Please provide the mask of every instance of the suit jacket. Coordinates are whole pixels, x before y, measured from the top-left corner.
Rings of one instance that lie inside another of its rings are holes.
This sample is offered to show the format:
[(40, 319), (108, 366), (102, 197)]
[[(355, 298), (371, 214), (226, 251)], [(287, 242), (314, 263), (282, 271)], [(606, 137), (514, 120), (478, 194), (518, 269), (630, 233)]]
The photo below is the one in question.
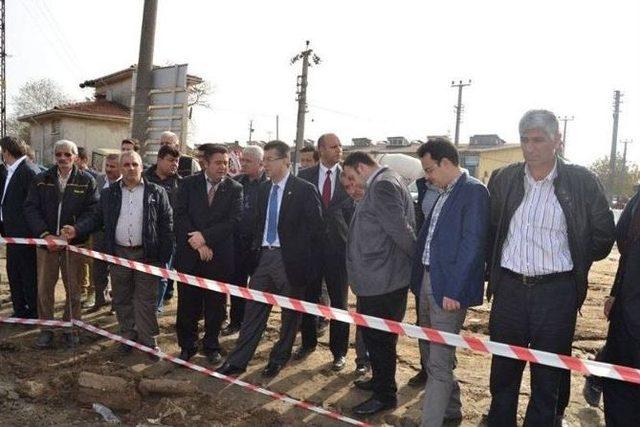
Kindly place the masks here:
[[(463, 308), (483, 304), (485, 262), (490, 223), (490, 202), (488, 190), (480, 181), (463, 173), (451, 191), (441, 210), (431, 242), (430, 261), (430, 278), (435, 300), (441, 307), (443, 296), (459, 301)], [(415, 254), (411, 282), (411, 289), (418, 296), (425, 270), (422, 258), (431, 221), (430, 215), (420, 230)]]
[[(96, 187), (99, 194), (100, 194), (105, 187), (104, 187), (108, 179), (106, 175), (107, 174), (98, 174), (96, 180)], [(115, 182), (119, 182), (121, 178), (120, 178)]]
[[(323, 224), (321, 203), (316, 188), (309, 183), (290, 174), (283, 191), (283, 195), (278, 217), (278, 235), (287, 278), (292, 288), (296, 289), (296, 294), (291, 296), (303, 297), (305, 289), (313, 279), (312, 275), (308, 274), (310, 265), (314, 265), (316, 253), (313, 248), (320, 244), (323, 231)], [(253, 247), (258, 251), (262, 246), (269, 196), (271, 192), (272, 182), (268, 181), (261, 184), (258, 193), (257, 216)]]
[[(207, 198), (207, 186), (203, 171), (180, 180), (174, 208), (174, 224), (176, 239), (176, 261), (175, 266), (177, 270), (189, 274), (198, 273), (212, 279), (229, 280), (233, 277), (234, 261), (234, 241), (233, 236), (241, 215), (242, 205), (242, 186), (230, 178), (226, 178), (220, 183), (210, 207)], [(200, 260), (198, 252), (190, 247), (188, 233), (198, 231), (202, 233), (208, 247), (212, 249), (214, 256), (210, 262), (204, 263)]]
[(347, 270), (352, 289), (357, 296), (372, 296), (385, 294), (409, 286), (411, 271), (411, 261), (415, 251), (415, 218), (413, 202), (410, 193), (398, 174), (385, 167), (377, 171), (362, 200), (357, 205), (349, 230), (347, 245)]
[(7, 188), (5, 195), (4, 188), (7, 177), (6, 167), (0, 174), (0, 200), (3, 200), (1, 207), (3, 220), (3, 235), (9, 237), (31, 237), (32, 233), (25, 220), (24, 207), (24, 202), (26, 199), (34, 177), (39, 173), (39, 169), (25, 158), (16, 169)]
[[(321, 203), (323, 214), (324, 223), (323, 242), (323, 249), (325, 253), (345, 255), (349, 225), (355, 209), (355, 203), (347, 194), (340, 180), (341, 169), (339, 165), (336, 174), (333, 178), (335, 181), (335, 186), (333, 195), (327, 208)], [(303, 179), (314, 185), (320, 197), (322, 190), (318, 186), (320, 170), (320, 166), (317, 165), (300, 171), (298, 177)]]

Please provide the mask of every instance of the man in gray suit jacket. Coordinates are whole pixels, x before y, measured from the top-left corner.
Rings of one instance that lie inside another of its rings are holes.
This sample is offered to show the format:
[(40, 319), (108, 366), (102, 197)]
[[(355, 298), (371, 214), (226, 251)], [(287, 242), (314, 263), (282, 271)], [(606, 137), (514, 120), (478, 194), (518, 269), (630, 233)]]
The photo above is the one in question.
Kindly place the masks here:
[[(397, 173), (385, 167), (381, 167), (368, 153), (353, 152), (344, 160), (343, 173), (346, 179), (357, 184), (367, 184), (364, 197), (357, 207), (350, 226), (347, 243), (347, 268), (350, 284), (357, 298), (357, 311), (362, 314), (398, 321), (402, 320), (406, 308), (407, 294), (411, 273), (411, 263), (415, 248), (415, 217), (412, 199), (408, 190)], [(358, 380), (353, 384), (358, 388), (374, 392), (372, 397), (354, 408), (355, 415), (370, 415), (397, 406), (395, 375), (397, 335), (370, 328), (363, 328), (362, 335), (369, 354), (373, 376), (371, 380)]]

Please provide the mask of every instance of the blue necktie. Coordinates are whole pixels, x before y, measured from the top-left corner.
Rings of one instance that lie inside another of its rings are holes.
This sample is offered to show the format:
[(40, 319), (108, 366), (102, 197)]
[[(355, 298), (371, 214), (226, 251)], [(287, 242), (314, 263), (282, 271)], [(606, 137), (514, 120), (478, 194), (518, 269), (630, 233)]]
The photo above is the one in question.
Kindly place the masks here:
[(267, 243), (272, 244), (276, 241), (277, 236), (278, 216), (278, 185), (273, 185), (270, 197), (269, 202), (268, 214), (267, 235), (266, 239)]

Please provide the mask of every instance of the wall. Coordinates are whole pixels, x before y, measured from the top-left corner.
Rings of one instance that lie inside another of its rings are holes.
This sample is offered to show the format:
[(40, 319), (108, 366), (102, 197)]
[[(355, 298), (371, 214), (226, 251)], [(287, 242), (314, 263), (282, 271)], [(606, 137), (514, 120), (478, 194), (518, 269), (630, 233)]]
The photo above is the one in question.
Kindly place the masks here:
[(520, 162), (524, 160), (520, 146), (518, 144), (517, 146), (496, 150), (480, 151), (480, 160), (478, 168), (477, 178), (487, 184), (492, 172), (497, 169), (512, 163)]

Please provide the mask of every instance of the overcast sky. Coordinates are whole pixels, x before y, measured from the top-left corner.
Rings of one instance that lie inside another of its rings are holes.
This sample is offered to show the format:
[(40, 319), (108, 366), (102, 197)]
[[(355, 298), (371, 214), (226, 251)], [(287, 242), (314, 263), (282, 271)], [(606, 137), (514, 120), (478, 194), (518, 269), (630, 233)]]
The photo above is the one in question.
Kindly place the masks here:
[[(187, 62), (190, 72), (210, 81), (215, 91), (211, 99), (212, 109), (195, 109), (195, 143), (247, 140), (249, 120), (254, 119), (254, 139), (275, 138), (275, 115), (280, 115), (280, 138), (291, 143), (295, 136), (295, 83), (301, 64), (290, 65), (290, 60), (309, 39), (323, 63), (310, 69), (306, 137), (315, 139), (324, 132), (336, 132), (346, 144), (354, 137), (369, 137), (375, 141), (401, 135), (414, 140), (454, 132), (457, 91), (449, 86), (452, 80), (472, 79), (472, 86), (465, 88), (461, 142), (473, 134), (496, 133), (509, 142), (518, 142), (517, 123), (522, 114), (530, 108), (547, 108), (559, 115), (576, 116), (567, 129), (567, 157), (584, 165), (610, 152), (614, 89), (624, 92), (619, 138), (636, 140), (629, 148), (629, 160), (637, 161), (640, 150), (640, 1), (613, 0), (605, 2), (488, 0), (478, 1), (361, 1), (357, 0), (283, 1), (236, 0), (232, 1), (159, 0), (154, 62), (159, 65)], [(9, 101), (25, 81), (45, 77), (53, 78), (74, 98), (81, 99), (93, 93), (79, 88), (78, 83), (125, 68), (137, 61), (143, 0), (7, 0), (7, 78)]]

